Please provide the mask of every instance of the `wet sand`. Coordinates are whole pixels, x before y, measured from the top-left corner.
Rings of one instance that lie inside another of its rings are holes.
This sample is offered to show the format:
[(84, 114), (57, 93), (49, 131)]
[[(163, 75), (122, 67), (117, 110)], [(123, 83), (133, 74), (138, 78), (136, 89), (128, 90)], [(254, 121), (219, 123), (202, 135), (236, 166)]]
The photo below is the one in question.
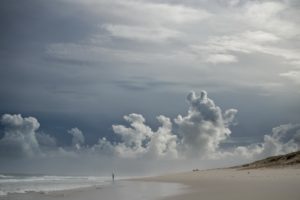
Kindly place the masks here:
[(300, 168), (283, 168), (281, 169), (264, 169), (246, 170), (226, 169), (210, 170), (172, 174), (154, 177), (140, 178), (129, 181), (120, 181), (102, 186), (46, 193), (41, 193), (31, 192), (23, 194), (10, 194), (7, 196), (1, 196), (0, 200), (284, 200), (300, 200)]
[(18, 193), (10, 194), (6, 196), (0, 196), (0, 200), (155, 200), (165, 198), (171, 195), (177, 194), (184, 190), (185, 186), (175, 183), (154, 182), (136, 181), (116, 181), (110, 184), (101, 186), (69, 190), (58, 191), (46, 193), (32, 192), (22, 193)]

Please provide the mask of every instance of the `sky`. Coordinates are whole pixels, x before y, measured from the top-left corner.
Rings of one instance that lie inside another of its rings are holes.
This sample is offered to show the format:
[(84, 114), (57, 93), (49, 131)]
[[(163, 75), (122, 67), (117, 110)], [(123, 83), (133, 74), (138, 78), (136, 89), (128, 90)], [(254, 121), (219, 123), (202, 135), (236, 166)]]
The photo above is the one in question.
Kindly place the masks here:
[(53, 174), (106, 174), (114, 170), (122, 174), (144, 174), (235, 165), (270, 156), (299, 150), (300, 142), (300, 2), (296, 0), (116, 0), (29, 0), (25, 1), (3, 0), (0, 7), (0, 119), (0, 172), (44, 173)]

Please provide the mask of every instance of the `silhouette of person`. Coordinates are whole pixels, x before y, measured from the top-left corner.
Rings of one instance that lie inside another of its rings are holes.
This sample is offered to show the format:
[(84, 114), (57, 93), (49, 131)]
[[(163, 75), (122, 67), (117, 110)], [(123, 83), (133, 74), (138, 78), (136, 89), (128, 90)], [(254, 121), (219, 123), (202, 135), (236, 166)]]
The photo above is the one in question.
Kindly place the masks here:
[(112, 173), (112, 181), (114, 181), (115, 175), (116, 174)]

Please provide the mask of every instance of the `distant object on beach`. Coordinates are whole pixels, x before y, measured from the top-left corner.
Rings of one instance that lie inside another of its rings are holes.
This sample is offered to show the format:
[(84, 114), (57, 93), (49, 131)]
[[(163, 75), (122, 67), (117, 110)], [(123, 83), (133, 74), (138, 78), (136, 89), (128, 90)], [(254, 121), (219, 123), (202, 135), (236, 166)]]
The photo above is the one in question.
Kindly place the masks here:
[(113, 172), (112, 174), (112, 179), (113, 183), (115, 179), (115, 174)]
[(197, 168), (192, 170), (194, 172), (196, 172), (200, 170)]
[(260, 160), (250, 163), (238, 166), (235, 166), (231, 168), (242, 169), (248, 169), (267, 168), (275, 168), (282, 167), (295, 166), (299, 166), (300, 168), (300, 151), (296, 151), (298, 152), (294, 152), (283, 155), (274, 156), (270, 157)]

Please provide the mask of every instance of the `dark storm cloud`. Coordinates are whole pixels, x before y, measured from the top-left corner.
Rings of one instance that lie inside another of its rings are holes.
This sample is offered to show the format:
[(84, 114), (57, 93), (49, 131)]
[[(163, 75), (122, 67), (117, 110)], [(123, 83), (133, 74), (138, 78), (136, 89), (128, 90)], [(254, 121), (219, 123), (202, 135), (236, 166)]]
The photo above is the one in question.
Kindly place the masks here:
[(71, 41), (76, 41), (88, 35), (93, 29), (94, 25), (90, 17), (87, 16), (88, 12), (75, 4), (67, 3), (63, 1), (55, 0), (50, 2), (45, 0), (37, 1), (38, 0), (19, 1), (15, 0), (7, 1), (1, 1), (1, 24), (5, 27), (0, 34), (2, 43), (6, 42), (9, 47), (20, 47), (19, 45), (34, 43), (30, 45), (41, 43), (45, 43), (58, 41), (62, 41), (66, 42)]
[[(163, 121), (162, 130), (169, 130), (166, 121), (161, 118), (158, 122), (155, 117), (162, 113), (174, 120), (179, 113), (189, 121), (183, 113), (186, 107), (182, 104), (186, 91), (204, 89), (210, 92), (216, 104), (225, 109), (233, 107), (239, 110), (237, 117), (238, 125), (230, 128), (236, 138), (252, 137), (256, 142), (273, 127), (290, 122), (298, 125), (300, 116), (299, 97), (299, 44), (294, 41), (299, 41), (299, 3), (295, 0), (270, 1), (224, 0), (192, 0), (184, 1), (172, 0), (168, 1), (102, 0), (30, 0), (26, 1), (6, 0), (1, 2), (0, 11), (1, 32), (0, 37), (0, 114), (11, 113), (20, 113), (24, 116), (34, 116), (42, 126), (43, 133), (36, 132), (36, 139), (42, 150), (57, 147), (68, 147), (58, 152), (63, 154), (76, 149), (81, 151), (105, 135), (108, 143), (120, 138), (115, 134), (111, 125), (121, 123), (121, 116), (131, 113), (141, 113), (149, 125), (139, 124), (148, 127), (160, 127)], [(72, 134), (66, 133), (74, 127), (78, 127), (84, 136), (85, 144), (72, 144)], [(234, 155), (262, 155), (263, 149), (246, 147), (230, 153)], [(169, 134), (162, 134), (151, 147), (155, 153), (163, 152), (156, 147), (164, 140), (173, 141)], [(263, 141), (271, 146), (288, 142), (283, 138), (269, 136)], [(204, 115), (202, 121), (215, 121), (217, 115), (201, 106), (201, 111)], [(233, 119), (234, 111), (218, 115), (229, 120)], [(212, 143), (217, 146), (225, 141), (212, 138)], [(16, 141), (18, 151), (23, 152), (24, 148)], [(186, 129), (203, 129), (202, 125), (187, 128)], [(284, 152), (287, 148), (279, 150), (265, 152)], [(3, 126), (2, 136), (6, 135)], [(155, 134), (156, 128), (150, 129)], [(192, 141), (186, 137), (185, 141)], [(223, 128), (228, 128), (226, 123)], [(191, 137), (199, 135), (195, 133)], [(32, 143), (28, 147), (32, 149)]]
[[(67, 75), (64, 70), (55, 69), (55, 64), (43, 59), (45, 56), (44, 52), (48, 44), (62, 41), (67, 42), (72, 42), (77, 41), (89, 35), (95, 26), (88, 11), (79, 6), (62, 1), (36, 1), (32, 0), (28, 1), (1, 1), (0, 16), (1, 24), (3, 27), (0, 34), (1, 48), (0, 52), (1, 58), (0, 78), (2, 83), (0, 89), (2, 93), (0, 101), (3, 106), (1, 110), (9, 109), (30, 110), (39, 110), (38, 106), (43, 106), (51, 103), (50, 94), (46, 92), (47, 87), (61, 86), (67, 84), (72, 85), (79, 80), (71, 82), (73, 78)], [(29, 102), (37, 106), (28, 106)]]

